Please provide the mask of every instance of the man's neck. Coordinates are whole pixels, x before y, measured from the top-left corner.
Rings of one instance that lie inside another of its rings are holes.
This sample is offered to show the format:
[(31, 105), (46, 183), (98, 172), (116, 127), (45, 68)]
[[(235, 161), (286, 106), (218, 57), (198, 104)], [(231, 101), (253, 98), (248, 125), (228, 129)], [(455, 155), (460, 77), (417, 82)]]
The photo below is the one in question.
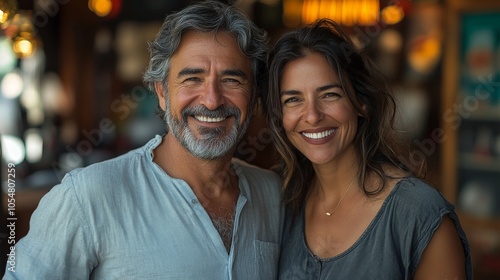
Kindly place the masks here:
[(234, 223), (235, 211), (239, 193), (238, 178), (231, 165), (231, 156), (215, 160), (203, 160), (195, 157), (191, 154), (175, 139), (168, 134), (162, 139), (162, 143), (153, 151), (154, 155), (154, 160), (170, 177), (182, 179), (189, 185), (212, 221), (213, 225), (219, 233), (226, 249), (229, 253), (231, 247)]
[(223, 195), (224, 192), (237, 186), (237, 177), (231, 165), (231, 155), (219, 159), (211, 160), (205, 160), (195, 157), (178, 142), (171, 134), (166, 134), (158, 147), (153, 150), (154, 156), (153, 161), (157, 164), (170, 176), (174, 178), (182, 179), (188, 183), (200, 200), (206, 197), (216, 198)]

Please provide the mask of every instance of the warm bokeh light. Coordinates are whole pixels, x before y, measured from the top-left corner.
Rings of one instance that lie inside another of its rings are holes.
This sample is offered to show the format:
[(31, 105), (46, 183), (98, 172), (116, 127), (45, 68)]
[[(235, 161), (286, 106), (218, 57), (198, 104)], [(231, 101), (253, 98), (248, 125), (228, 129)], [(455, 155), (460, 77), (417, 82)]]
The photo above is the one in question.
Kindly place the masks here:
[(0, 26), (4, 29), (7, 27), (10, 21), (14, 16), (16, 14), (17, 8), (17, 2), (14, 0), (1, 0), (0, 3)]
[(390, 25), (395, 24), (401, 21), (404, 17), (404, 11), (401, 6), (395, 5), (390, 5), (381, 10), (381, 14), (380, 16), (382, 21), (386, 24)]
[(435, 37), (425, 37), (427, 38), (422, 38), (411, 45), (408, 51), (408, 60), (411, 67), (415, 70), (421, 73), (428, 73), (434, 66), (438, 62), (441, 52), (441, 43), (439, 39)]
[(394, 53), (401, 51), (404, 42), (403, 41), (403, 35), (397, 31), (393, 29), (385, 29), (380, 35), (379, 39), (379, 43), (383, 50), (387, 52)]
[(287, 0), (283, 2), (283, 20), (285, 25), (291, 27), (296, 26), (301, 23), (304, 24), (310, 23), (320, 18), (329, 18), (343, 25), (349, 26), (356, 25), (372, 25), (378, 22), (380, 5), (378, 0), (306, 0), (302, 1), (292, 0)]
[(112, 0), (89, 0), (88, 5), (90, 10), (94, 12), (97, 15), (101, 17), (105, 17), (105, 16), (109, 15), (112, 10), (113, 5), (111, 1)]
[(0, 24), (4, 24), (7, 20), (9, 16), (9, 13), (7, 12), (2, 11), (4, 10), (0, 10)]
[(20, 37), (16, 37), (14, 40), (13, 45), (13, 49), (15, 54), (20, 58), (24, 58), (29, 56), (33, 53), (35, 46), (34, 48), (35, 41), (31, 38)]
[(288, 27), (295, 27), (300, 25), (300, 21), (302, 10), (302, 0), (284, 0), (283, 3), (283, 24)]
[(36, 30), (31, 21), (32, 17), (31, 12), (21, 11), (15, 15), (5, 33), (12, 41), (12, 48), (15, 54), (19, 58), (25, 58), (31, 56), (35, 51), (38, 44), (37, 39)]

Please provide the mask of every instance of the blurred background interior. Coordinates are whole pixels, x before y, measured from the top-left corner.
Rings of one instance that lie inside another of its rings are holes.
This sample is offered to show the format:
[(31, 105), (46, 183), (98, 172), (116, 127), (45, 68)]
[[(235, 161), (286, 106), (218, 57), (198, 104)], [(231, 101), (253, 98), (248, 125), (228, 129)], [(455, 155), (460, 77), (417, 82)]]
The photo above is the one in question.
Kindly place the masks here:
[[(197, 1), (110, 0), (0, 0), (0, 115), (2, 203), (2, 220), (7, 221), (8, 209), (17, 217), (15, 240), (27, 234), (30, 216), (42, 196), (70, 170), (110, 158), (142, 145), (154, 135), (164, 133), (163, 123), (158, 116), (156, 98), (142, 85), (141, 76), (148, 62), (147, 42), (155, 36), (166, 14)], [(271, 45), (283, 32), (322, 17), (329, 17), (342, 24), (359, 47), (365, 49), (392, 83), (400, 108), (397, 126), (402, 130), (415, 147), (408, 162), (416, 165), (424, 159), (428, 160), (428, 180), (455, 204), (472, 246), (475, 279), (500, 279), (500, 0), (240, 0), (232, 2), (269, 33)], [(256, 110), (255, 122), (237, 149), (237, 157), (263, 167), (269, 167), (273, 153), (267, 128), (261, 114)], [(15, 205), (9, 203), (9, 180), (15, 172)], [(2, 258), (6, 256), (6, 240), (10, 235), (7, 228), (1, 227)], [(15, 165), (14, 171), (8, 168), (8, 164)]]

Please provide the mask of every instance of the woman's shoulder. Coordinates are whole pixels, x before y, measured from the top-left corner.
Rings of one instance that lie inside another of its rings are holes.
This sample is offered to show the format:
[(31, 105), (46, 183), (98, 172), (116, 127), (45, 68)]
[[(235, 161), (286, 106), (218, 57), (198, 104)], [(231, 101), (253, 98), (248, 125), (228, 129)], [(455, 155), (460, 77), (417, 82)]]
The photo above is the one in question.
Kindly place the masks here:
[(413, 199), (422, 198), (429, 199), (431, 198), (440, 200), (445, 199), (440, 192), (436, 187), (425, 181), (416, 177), (410, 176), (411, 177), (406, 177), (399, 180), (396, 184), (394, 188), (395, 193), (400, 196), (404, 197), (408, 197)]
[(453, 205), (446, 199), (438, 189), (427, 182), (421, 179), (414, 177), (406, 177), (397, 182), (388, 197), (388, 204), (393, 205), (394, 208), (401, 212), (410, 213), (408, 212), (419, 214), (428, 213), (434, 215), (440, 215), (444, 212), (454, 211)]

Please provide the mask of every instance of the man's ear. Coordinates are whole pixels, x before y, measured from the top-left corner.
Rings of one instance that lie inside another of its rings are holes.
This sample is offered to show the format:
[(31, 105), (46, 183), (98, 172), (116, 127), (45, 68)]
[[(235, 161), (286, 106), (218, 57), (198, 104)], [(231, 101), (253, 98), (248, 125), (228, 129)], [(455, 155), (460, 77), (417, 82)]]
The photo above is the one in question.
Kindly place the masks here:
[(165, 92), (163, 84), (159, 82), (155, 82), (154, 87), (155, 85), (155, 89), (158, 99), (158, 103), (160, 107), (163, 111), (166, 111), (165, 100)]

